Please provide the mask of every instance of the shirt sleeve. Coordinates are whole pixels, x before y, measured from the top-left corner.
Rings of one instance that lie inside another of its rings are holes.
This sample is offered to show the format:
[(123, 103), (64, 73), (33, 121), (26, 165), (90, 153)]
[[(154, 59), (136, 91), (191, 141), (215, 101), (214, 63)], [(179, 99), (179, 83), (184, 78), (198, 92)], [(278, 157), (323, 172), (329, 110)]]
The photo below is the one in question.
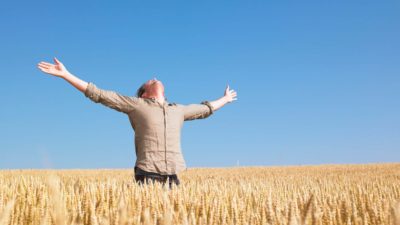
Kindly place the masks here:
[(91, 82), (89, 82), (85, 92), (84, 95), (96, 103), (100, 103), (103, 105), (118, 111), (120, 112), (127, 113), (131, 112), (138, 104), (139, 100), (137, 97), (125, 96), (118, 93), (114, 91), (104, 90), (99, 88), (94, 84)]
[(210, 101), (204, 101), (199, 104), (193, 104), (185, 105), (183, 106), (184, 116), (184, 121), (190, 120), (201, 119), (209, 117), (210, 115), (214, 113), (214, 109), (212, 105), (208, 102)]

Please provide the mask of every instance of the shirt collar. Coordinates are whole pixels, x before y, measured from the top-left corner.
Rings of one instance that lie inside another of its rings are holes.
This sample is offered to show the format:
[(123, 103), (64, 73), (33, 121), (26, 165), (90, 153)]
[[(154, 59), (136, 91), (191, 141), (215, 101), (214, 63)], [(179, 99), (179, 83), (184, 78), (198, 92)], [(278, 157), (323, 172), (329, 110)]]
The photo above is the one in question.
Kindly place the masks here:
[[(160, 104), (156, 99), (155, 97), (150, 97), (152, 98), (143, 98), (146, 100), (150, 101), (154, 103)], [(164, 101), (164, 105), (169, 105), (169, 103), (166, 99)]]

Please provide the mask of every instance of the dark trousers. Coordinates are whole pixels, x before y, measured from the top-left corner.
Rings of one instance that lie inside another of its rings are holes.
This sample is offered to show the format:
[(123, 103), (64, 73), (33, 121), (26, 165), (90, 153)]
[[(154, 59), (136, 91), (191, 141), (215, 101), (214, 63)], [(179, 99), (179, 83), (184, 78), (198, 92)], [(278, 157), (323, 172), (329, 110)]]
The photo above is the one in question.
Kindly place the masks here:
[(152, 182), (159, 182), (165, 185), (167, 182), (168, 181), (169, 188), (171, 188), (173, 184), (177, 185), (177, 187), (180, 183), (180, 182), (176, 174), (170, 175), (162, 175), (157, 173), (149, 172), (143, 170), (137, 167), (135, 167), (135, 181), (140, 185)]

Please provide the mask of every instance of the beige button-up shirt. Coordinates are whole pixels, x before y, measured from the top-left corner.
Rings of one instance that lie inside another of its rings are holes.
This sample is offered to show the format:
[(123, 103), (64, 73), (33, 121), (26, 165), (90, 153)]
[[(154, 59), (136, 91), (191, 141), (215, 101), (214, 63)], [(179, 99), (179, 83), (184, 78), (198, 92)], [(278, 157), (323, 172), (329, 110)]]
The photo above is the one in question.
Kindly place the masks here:
[(214, 113), (214, 109), (208, 101), (204, 101), (199, 104), (195, 104), (183, 105), (165, 101), (163, 105), (154, 99), (134, 97), (135, 96), (125, 96), (115, 92), (101, 89), (90, 81), (84, 94), (94, 102), (103, 104), (108, 107), (128, 115), (130, 122), (135, 134), (135, 147), (137, 159), (135, 165), (145, 171), (167, 175), (176, 174), (187, 168), (181, 150), (181, 144), (180, 140), (182, 126), (183, 128), (183, 121), (206, 118)]

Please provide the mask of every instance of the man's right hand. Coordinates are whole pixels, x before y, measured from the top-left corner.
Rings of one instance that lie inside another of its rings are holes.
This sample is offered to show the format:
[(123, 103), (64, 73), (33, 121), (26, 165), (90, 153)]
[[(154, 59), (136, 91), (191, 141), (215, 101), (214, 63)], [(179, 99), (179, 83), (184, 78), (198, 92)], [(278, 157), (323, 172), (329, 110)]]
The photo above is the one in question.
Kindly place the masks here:
[(65, 67), (58, 59), (54, 57), (54, 60), (55, 64), (52, 64), (47, 62), (43, 62), (43, 61), (38, 64), (38, 67), (41, 71), (52, 75), (55, 76), (63, 78), (69, 74), (70, 74), (68, 70)]

